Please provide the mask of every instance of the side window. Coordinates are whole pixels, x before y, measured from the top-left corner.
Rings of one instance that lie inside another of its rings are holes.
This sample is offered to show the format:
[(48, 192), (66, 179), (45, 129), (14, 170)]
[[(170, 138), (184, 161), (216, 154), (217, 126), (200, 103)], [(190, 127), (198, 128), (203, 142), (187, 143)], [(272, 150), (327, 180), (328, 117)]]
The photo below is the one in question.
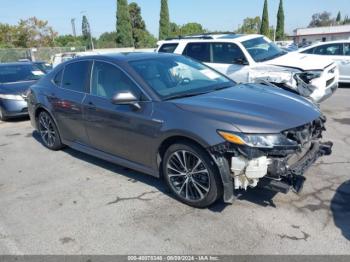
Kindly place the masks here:
[(344, 55), (346, 56), (350, 56), (350, 43), (345, 43), (344, 46)]
[(93, 68), (92, 77), (91, 94), (101, 97), (112, 99), (114, 95), (118, 92), (129, 91), (133, 92), (136, 97), (141, 97), (141, 92), (137, 86), (119, 69), (115, 66), (108, 63), (95, 61)]
[(309, 54), (314, 54), (315, 48), (311, 48), (309, 49), (302, 52), (302, 53)]
[(174, 53), (174, 52), (178, 45), (178, 43), (172, 43), (170, 44), (163, 44), (160, 48), (158, 52), (167, 53)]
[(342, 53), (342, 48), (341, 44), (327, 44), (329, 45), (324, 45), (317, 47), (316, 48), (314, 54), (323, 55), (341, 55)]
[(88, 61), (79, 61), (81, 62), (76, 62), (66, 65), (65, 67), (62, 86), (63, 88), (79, 92), (86, 92), (87, 88), (89, 84), (90, 76), (90, 64), (92, 64)]
[(63, 74), (63, 69), (62, 69), (54, 76), (53, 81), (56, 86), (61, 87)]
[(200, 61), (203, 62), (210, 62), (210, 44), (208, 43), (189, 43), (186, 47), (183, 53), (185, 55)]
[(245, 62), (247, 62), (245, 57), (242, 51), (236, 44), (230, 43), (213, 43), (212, 45), (213, 63), (234, 64), (239, 63), (237, 64), (242, 64)]

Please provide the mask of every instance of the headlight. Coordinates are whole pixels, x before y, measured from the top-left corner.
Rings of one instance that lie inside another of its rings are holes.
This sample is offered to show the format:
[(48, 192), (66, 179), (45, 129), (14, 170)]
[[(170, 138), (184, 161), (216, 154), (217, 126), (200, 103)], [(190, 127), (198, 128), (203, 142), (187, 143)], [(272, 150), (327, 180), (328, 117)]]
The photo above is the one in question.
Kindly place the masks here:
[(296, 73), (295, 76), (296, 80), (301, 80), (306, 83), (309, 84), (311, 80), (318, 78), (321, 76), (322, 72), (321, 70), (318, 70), (314, 71), (307, 71), (300, 73)]
[(0, 94), (0, 99), (12, 100), (23, 101), (24, 99), (21, 95), (5, 94)]
[(218, 131), (219, 135), (229, 142), (239, 145), (245, 145), (250, 147), (261, 148), (287, 147), (294, 147), (298, 146), (297, 142), (289, 139), (281, 134), (248, 134), (228, 132), (222, 131)]

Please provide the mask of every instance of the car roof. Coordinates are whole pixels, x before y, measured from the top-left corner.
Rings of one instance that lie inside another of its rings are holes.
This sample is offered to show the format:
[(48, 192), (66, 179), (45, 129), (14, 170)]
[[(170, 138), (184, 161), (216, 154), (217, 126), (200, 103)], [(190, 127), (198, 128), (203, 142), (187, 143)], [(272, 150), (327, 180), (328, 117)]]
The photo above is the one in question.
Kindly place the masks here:
[(176, 43), (185, 42), (187, 43), (194, 42), (241, 42), (249, 40), (260, 37), (264, 37), (262, 35), (256, 34), (237, 34), (231, 33), (233, 34), (214, 34), (194, 35), (188, 36), (158, 41), (158, 45), (166, 43)]
[(301, 49), (298, 51), (302, 51), (306, 50), (319, 46), (331, 44), (344, 43), (350, 43), (350, 39), (345, 39), (347, 40), (339, 40), (331, 41), (323, 42), (319, 42), (314, 44)]
[(135, 61), (139, 60), (150, 59), (154, 58), (163, 57), (178, 56), (178, 55), (170, 53), (166, 53), (146, 52), (127, 52), (123, 53), (118, 53), (104, 54), (96, 55), (84, 56), (77, 58), (73, 60), (70, 60), (67, 62), (72, 61), (82, 60), (89, 59), (99, 59), (103, 58), (116, 61), (125, 62)]

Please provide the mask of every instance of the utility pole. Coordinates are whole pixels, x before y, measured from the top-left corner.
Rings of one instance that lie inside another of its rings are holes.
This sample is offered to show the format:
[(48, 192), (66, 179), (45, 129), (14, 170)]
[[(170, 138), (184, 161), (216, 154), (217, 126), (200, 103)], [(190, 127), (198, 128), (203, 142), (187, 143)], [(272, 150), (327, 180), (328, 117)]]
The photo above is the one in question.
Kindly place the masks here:
[(71, 22), (72, 28), (73, 36), (76, 37), (76, 33), (75, 20), (77, 19), (73, 18), (72, 17)]

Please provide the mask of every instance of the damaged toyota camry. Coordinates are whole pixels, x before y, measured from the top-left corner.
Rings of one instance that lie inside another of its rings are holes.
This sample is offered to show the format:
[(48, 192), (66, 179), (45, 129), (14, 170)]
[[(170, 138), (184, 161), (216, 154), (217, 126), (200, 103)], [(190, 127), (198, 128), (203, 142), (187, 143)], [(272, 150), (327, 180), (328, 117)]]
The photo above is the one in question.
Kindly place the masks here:
[(44, 145), (51, 150), (58, 150), (66, 146), (120, 165), (163, 179), (177, 199), (189, 205), (201, 208), (210, 206), (221, 197), (227, 203), (232, 203), (235, 190), (259, 187), (269, 190), (286, 193), (291, 190), (299, 193), (305, 180), (304, 173), (319, 157), (331, 154), (332, 142), (321, 142), (326, 120), (316, 105), (306, 99), (286, 91), (263, 85), (253, 84), (238, 85), (225, 76), (192, 59), (172, 54), (142, 53), (126, 53), (124, 54), (82, 57), (61, 64), (31, 88), (28, 94), (28, 106), (32, 124), (40, 134)]

